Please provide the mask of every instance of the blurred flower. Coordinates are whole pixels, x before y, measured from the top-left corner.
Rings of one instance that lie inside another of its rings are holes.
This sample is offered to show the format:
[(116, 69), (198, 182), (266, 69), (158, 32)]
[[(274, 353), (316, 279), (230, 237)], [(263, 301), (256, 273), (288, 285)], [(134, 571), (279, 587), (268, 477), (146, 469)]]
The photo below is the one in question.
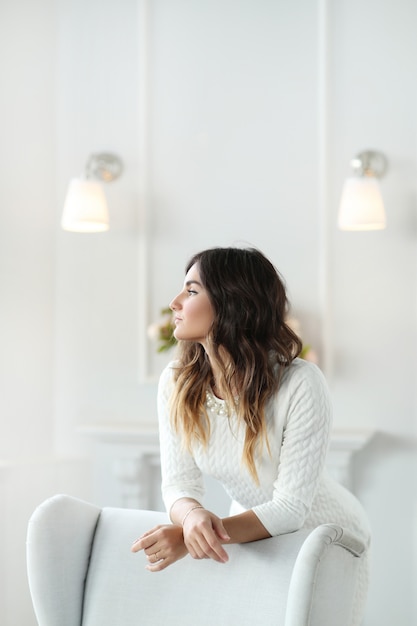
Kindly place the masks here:
[(303, 346), (302, 350), (299, 356), (303, 359), (314, 363), (318, 366), (318, 357), (315, 351), (308, 345)]
[(171, 308), (163, 308), (161, 311), (161, 318), (159, 321), (152, 324), (148, 327), (148, 336), (150, 339), (159, 343), (157, 350), (157, 352), (164, 352), (175, 346), (177, 342), (173, 334), (175, 327), (173, 320), (173, 314)]

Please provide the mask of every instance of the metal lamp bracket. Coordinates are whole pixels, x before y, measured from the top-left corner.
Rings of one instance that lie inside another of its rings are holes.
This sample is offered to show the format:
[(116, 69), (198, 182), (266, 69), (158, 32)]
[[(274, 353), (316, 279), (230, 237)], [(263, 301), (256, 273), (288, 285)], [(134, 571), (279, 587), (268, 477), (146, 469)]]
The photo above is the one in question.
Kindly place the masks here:
[(386, 157), (381, 153), (376, 151), (368, 150), (360, 153), (353, 158), (350, 164), (355, 173), (360, 176), (373, 176), (379, 178), (383, 177), (387, 171), (388, 165)]
[(123, 164), (120, 158), (111, 153), (95, 153), (90, 156), (87, 162), (85, 170), (86, 178), (90, 178), (93, 177), (104, 182), (111, 182), (119, 178), (123, 170)]

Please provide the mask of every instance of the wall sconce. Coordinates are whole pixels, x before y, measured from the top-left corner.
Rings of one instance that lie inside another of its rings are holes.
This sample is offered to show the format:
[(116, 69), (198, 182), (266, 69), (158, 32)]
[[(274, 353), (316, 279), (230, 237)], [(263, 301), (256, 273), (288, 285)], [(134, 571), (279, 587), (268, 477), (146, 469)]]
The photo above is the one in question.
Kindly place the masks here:
[(96, 181), (111, 182), (115, 180), (121, 175), (123, 167), (121, 160), (115, 155), (108, 153), (99, 153), (90, 155), (86, 165), (84, 177), (71, 179), (65, 200), (61, 223), (62, 228), (67, 231), (84, 233), (103, 232), (109, 230), (109, 216), (106, 198), (101, 183)]
[(383, 201), (378, 181), (385, 173), (387, 169), (387, 159), (382, 153), (373, 151), (364, 151), (357, 155), (351, 162), (351, 166), (356, 175), (347, 179), (344, 184), (340, 204), (338, 219), (338, 229), (351, 231), (368, 230), (377, 230), (386, 228), (386, 219)]

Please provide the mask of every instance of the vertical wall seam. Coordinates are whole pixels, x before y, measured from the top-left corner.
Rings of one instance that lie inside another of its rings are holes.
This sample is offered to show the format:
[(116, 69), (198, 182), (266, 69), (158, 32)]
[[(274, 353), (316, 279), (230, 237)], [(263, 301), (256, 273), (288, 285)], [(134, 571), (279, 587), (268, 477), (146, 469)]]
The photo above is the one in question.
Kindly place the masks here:
[(138, 202), (138, 358), (139, 382), (144, 383), (149, 382), (149, 340), (147, 334), (149, 322), (149, 242), (150, 237), (149, 214), (150, 207), (149, 180), (149, 0), (138, 0), (138, 36), (139, 40), (138, 87), (139, 91), (138, 108), (138, 151), (139, 155), (138, 188), (139, 195)]
[(328, 159), (329, 81), (329, 72), (328, 63), (329, 53), (328, 49), (329, 41), (328, 31), (329, 13), (328, 0), (318, 0), (318, 206), (319, 230), (318, 234), (319, 250), (318, 262), (319, 304), (321, 320), (321, 357), (322, 367), (329, 381), (332, 377), (333, 370), (332, 319), (330, 283), (329, 245), (331, 224), (331, 214), (329, 208), (328, 178), (329, 174)]

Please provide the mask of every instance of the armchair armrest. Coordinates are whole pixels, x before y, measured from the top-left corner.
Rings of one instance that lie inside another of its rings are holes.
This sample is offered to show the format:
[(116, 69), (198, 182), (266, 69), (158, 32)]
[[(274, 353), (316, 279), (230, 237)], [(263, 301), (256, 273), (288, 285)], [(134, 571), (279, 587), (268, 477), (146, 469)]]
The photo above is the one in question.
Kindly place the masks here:
[(306, 539), (300, 550), (295, 563), (289, 589), (285, 626), (345, 626), (350, 623), (358, 578), (358, 569), (366, 548), (363, 542), (345, 529), (333, 524), (324, 524), (314, 529)]

